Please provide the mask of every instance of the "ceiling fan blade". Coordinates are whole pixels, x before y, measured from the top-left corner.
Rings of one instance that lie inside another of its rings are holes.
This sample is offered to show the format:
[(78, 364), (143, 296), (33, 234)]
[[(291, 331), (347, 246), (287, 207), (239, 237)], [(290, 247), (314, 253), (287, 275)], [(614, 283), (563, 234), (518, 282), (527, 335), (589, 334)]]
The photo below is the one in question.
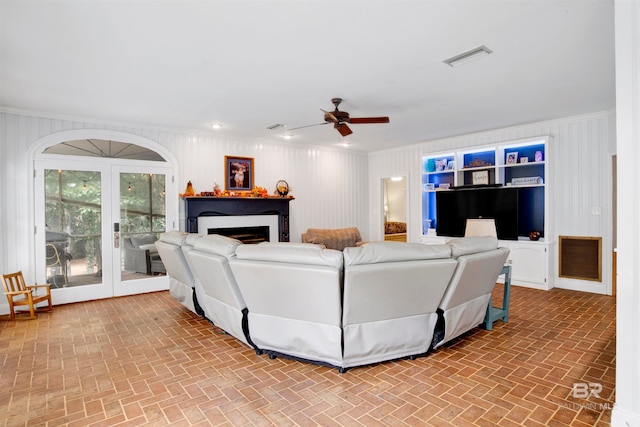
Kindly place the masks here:
[(336, 123), (334, 126), (343, 137), (347, 136), (353, 133), (351, 129), (344, 123)]
[(293, 128), (290, 128), (287, 130), (291, 131), (306, 128), (315, 126), (324, 125), (328, 124), (328, 122), (322, 122), (324, 123), (319, 123), (307, 125), (302, 126)]
[(322, 109), (320, 110), (324, 112), (324, 118), (326, 122), (339, 123), (339, 121), (337, 117), (331, 112)]
[(380, 123), (389, 123), (389, 117), (362, 117), (360, 118), (351, 118), (350, 117), (349, 122), (353, 124), (359, 124)]

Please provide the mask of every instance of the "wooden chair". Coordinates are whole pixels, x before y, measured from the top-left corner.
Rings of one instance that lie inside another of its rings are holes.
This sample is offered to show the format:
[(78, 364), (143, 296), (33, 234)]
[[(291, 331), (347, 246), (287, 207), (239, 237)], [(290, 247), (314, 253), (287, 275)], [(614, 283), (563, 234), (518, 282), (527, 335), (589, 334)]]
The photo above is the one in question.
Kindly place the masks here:
[[(19, 272), (3, 275), (3, 283), (5, 295), (7, 296), (10, 310), (10, 319), (16, 319), (14, 307), (20, 306), (29, 306), (30, 319), (34, 319), (36, 311), (44, 310), (48, 311), (52, 311), (52, 304), (51, 293), (49, 284), (41, 285), (26, 285), (24, 279), (22, 272), (18, 271)], [(48, 301), (48, 307), (37, 308), (36, 304), (44, 301)], [(36, 295), (39, 288), (45, 289), (46, 293), (42, 295)]]

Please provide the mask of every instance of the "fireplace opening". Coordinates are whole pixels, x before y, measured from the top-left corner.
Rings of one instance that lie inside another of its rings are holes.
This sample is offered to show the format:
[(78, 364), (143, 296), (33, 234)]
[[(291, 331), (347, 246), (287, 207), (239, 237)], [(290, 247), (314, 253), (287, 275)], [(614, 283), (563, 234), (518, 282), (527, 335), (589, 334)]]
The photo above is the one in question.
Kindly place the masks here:
[(246, 227), (238, 227), (216, 228), (208, 228), (208, 234), (215, 234), (227, 236), (241, 241), (246, 244), (256, 244), (262, 242), (269, 241), (269, 226), (248, 226)]

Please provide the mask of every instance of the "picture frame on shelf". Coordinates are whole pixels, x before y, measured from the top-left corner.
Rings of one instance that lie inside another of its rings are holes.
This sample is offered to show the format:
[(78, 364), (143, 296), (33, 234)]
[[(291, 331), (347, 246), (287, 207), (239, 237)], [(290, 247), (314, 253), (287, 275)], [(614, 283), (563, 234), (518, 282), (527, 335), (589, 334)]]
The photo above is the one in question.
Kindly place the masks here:
[(523, 163), (528, 163), (528, 157), (521, 157), (520, 160), (521, 165)]
[(447, 165), (447, 160), (445, 159), (438, 159), (440, 160), (436, 160), (436, 172), (441, 172), (445, 170)]
[(423, 184), (423, 191), (425, 192), (434, 191), (435, 189), (435, 184), (431, 183), (427, 183)]
[(489, 171), (487, 170), (483, 170), (481, 171), (476, 171), (472, 172), (472, 184), (475, 185), (488, 185), (489, 183)]
[(455, 161), (451, 160), (449, 162), (448, 160), (447, 166), (447, 170), (454, 170), (454, 162)]
[(225, 190), (242, 192), (247, 191), (252, 191), (254, 186), (254, 159), (247, 157), (225, 156)]
[(506, 164), (516, 164), (518, 161), (518, 152), (510, 152), (506, 154)]

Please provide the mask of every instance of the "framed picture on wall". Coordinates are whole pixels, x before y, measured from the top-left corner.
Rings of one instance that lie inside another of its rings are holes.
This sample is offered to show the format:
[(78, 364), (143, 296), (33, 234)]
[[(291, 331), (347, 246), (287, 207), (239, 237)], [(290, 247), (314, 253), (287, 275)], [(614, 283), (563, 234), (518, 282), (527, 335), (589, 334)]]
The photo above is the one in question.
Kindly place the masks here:
[(243, 192), (252, 190), (254, 186), (254, 159), (246, 157), (225, 156), (225, 190)]

